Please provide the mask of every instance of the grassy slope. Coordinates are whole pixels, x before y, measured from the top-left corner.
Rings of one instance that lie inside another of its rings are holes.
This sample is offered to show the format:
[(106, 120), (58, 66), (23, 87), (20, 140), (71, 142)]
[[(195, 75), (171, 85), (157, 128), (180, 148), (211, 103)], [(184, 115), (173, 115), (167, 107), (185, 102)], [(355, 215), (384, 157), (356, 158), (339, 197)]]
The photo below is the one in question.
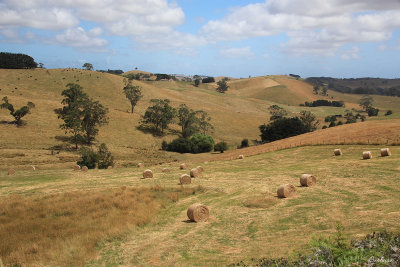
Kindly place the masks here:
[[(142, 161), (151, 164), (176, 160), (185, 160), (197, 158), (191, 155), (168, 154), (158, 150), (163, 139), (170, 140), (177, 136), (172, 134), (162, 138), (156, 138), (135, 129), (151, 98), (169, 98), (176, 108), (183, 103), (194, 109), (202, 109), (210, 114), (216, 130), (213, 134), (216, 141), (226, 140), (234, 148), (244, 137), (253, 140), (259, 138), (258, 126), (268, 121), (268, 106), (275, 103), (289, 110), (294, 115), (305, 109), (312, 111), (321, 119), (327, 115), (344, 113), (345, 108), (320, 107), (316, 108), (307, 108), (298, 106), (305, 101), (315, 100), (324, 97), (312, 95), (312, 87), (305, 82), (284, 76), (269, 76), (229, 81), (230, 88), (226, 94), (220, 94), (215, 91), (216, 84), (202, 84), (197, 88), (186, 82), (134, 82), (143, 88), (144, 98), (140, 101), (133, 115), (127, 112), (131, 107), (122, 92), (123, 80), (121, 76), (76, 69), (57, 69), (52, 70), (38, 69), (34, 70), (0, 70), (0, 96), (8, 96), (11, 103), (18, 107), (32, 100), (37, 107), (23, 119), (28, 123), (23, 127), (0, 123), (0, 145), (3, 169), (13, 166), (24, 168), (32, 163), (42, 168), (60, 168), (71, 167), (78, 157), (74, 154), (66, 151), (54, 156), (50, 155), (50, 147), (67, 144), (60, 140), (66, 135), (58, 127), (61, 122), (52, 111), (61, 106), (61, 93), (69, 82), (79, 83), (89, 95), (109, 108), (110, 123), (100, 129), (98, 140), (107, 144), (117, 160), (117, 166), (133, 164)], [(400, 99), (391, 97), (376, 97), (376, 106), (384, 110), (389, 108), (394, 111), (393, 118), (400, 117)], [(332, 92), (333, 99), (346, 101), (346, 105), (357, 107), (356, 103), (361, 96), (336, 94)], [(11, 121), (11, 117), (6, 110), (0, 110), (0, 121)], [(180, 130), (175, 125), (174, 130)]]
[[(151, 224), (144, 227), (133, 229), (121, 240), (110, 240), (102, 245), (98, 256), (88, 265), (127, 266), (147, 265), (162, 266), (224, 265), (252, 258), (286, 256), (295, 251), (305, 252), (309, 249), (307, 245), (313, 236), (328, 236), (334, 233), (336, 223), (341, 223), (345, 228), (344, 234), (349, 239), (386, 228), (393, 231), (398, 230), (400, 215), (398, 208), (400, 204), (400, 189), (398, 181), (400, 147), (392, 147), (392, 157), (376, 157), (370, 160), (361, 160), (361, 151), (370, 150), (376, 156), (381, 146), (361, 145), (342, 146), (343, 156), (334, 158), (331, 153), (336, 146), (315, 146), (295, 148), (248, 157), (242, 160), (211, 162), (203, 165), (205, 170), (201, 177), (193, 179), (193, 183), (187, 187), (204, 186), (205, 192), (180, 200), (155, 216)], [(135, 168), (124, 168), (109, 170), (91, 170), (87, 173), (53, 170), (44, 170), (35, 172), (19, 171), (14, 177), (7, 176), (5, 172), (0, 172), (0, 198), (15, 194), (36, 196), (80, 190), (114, 189), (124, 186), (146, 186), (178, 187), (178, 177), (187, 171), (179, 170), (179, 162), (168, 165), (151, 167), (155, 174), (155, 179), (139, 179), (142, 170)], [(186, 210), (189, 205), (197, 202), (205, 203), (211, 210), (211, 219), (205, 223), (187, 223)], [(276, 199), (276, 190), (278, 186), (289, 182), (296, 186), (297, 196), (290, 199)], [(309, 188), (298, 187), (301, 173), (313, 173), (317, 178), (317, 185)], [(161, 171), (164, 166), (170, 166), (171, 172), (165, 174)], [(196, 166), (190, 163), (188, 168)]]

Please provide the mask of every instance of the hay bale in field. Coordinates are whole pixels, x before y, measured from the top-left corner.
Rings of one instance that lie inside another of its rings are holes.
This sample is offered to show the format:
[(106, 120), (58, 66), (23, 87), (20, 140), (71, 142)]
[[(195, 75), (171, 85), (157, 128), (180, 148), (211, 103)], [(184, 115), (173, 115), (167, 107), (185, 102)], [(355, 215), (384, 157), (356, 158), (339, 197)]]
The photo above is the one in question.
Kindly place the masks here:
[(201, 174), (204, 170), (205, 169), (201, 166), (197, 166), (196, 169), (198, 169), (199, 173)]
[(296, 190), (294, 186), (291, 184), (285, 184), (280, 186), (277, 191), (277, 194), (279, 198), (288, 198), (294, 195)]
[(341, 149), (335, 149), (334, 152), (334, 156), (341, 156), (342, 154), (342, 153)]
[(170, 169), (168, 168), (164, 168), (163, 167), (162, 172), (167, 173), (165, 172), (170, 172)]
[(8, 171), (8, 175), (15, 175), (16, 172), (15, 169), (9, 169)]
[(29, 170), (34, 171), (36, 170), (36, 167), (32, 165), (29, 167)]
[(191, 169), (190, 173), (190, 177), (191, 177), (195, 178), (199, 176), (200, 174), (199, 170), (196, 168), (192, 168), (194, 169)]
[(391, 156), (391, 152), (389, 148), (385, 148), (381, 149), (381, 156), (383, 157), (387, 156)]
[(316, 180), (315, 176), (314, 176), (310, 174), (304, 174), (302, 175), (301, 175), (300, 179), (300, 183), (302, 186), (306, 186), (307, 187), (312, 186), (316, 184)]
[(363, 154), (363, 159), (371, 159), (372, 157), (372, 153), (369, 151), (364, 151)]
[(82, 166), (81, 171), (86, 172), (88, 171), (88, 167), (86, 166)]
[(187, 215), (190, 220), (196, 222), (203, 222), (209, 219), (209, 210), (205, 205), (198, 203), (197, 203), (190, 206), (187, 211)]
[(79, 165), (75, 165), (74, 167), (74, 171), (78, 171), (82, 169), (81, 168)]
[(113, 169), (113, 166), (108, 166), (107, 169)]
[(238, 159), (244, 159), (244, 155), (240, 155), (239, 154)]
[(143, 174), (143, 178), (153, 178), (153, 172), (150, 170), (148, 169), (144, 171)]
[(138, 162), (137, 167), (140, 168), (144, 167), (144, 163), (139, 163)]
[(180, 169), (183, 170), (187, 168), (187, 165), (185, 163), (181, 163), (183, 164), (180, 164)]
[(180, 176), (180, 184), (190, 184), (191, 182), (191, 177), (189, 175), (185, 174), (184, 174)]

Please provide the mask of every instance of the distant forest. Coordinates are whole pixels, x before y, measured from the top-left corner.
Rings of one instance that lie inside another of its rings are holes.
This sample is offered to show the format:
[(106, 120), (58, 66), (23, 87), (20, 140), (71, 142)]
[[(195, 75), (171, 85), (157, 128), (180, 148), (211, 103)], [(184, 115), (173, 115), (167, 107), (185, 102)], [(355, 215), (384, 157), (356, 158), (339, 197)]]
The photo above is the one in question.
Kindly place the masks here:
[(343, 93), (362, 94), (380, 95), (391, 96), (395, 96), (400, 97), (400, 79), (394, 79), (372, 78), (359, 78), (341, 79), (326, 77), (311, 77), (306, 79), (306, 81), (314, 86), (321, 86), (326, 87), (331, 90)]
[(27, 55), (23, 54), (19, 54), (3, 52), (0, 52), (0, 69), (27, 69), (36, 68), (38, 64), (35, 62), (33, 58)]

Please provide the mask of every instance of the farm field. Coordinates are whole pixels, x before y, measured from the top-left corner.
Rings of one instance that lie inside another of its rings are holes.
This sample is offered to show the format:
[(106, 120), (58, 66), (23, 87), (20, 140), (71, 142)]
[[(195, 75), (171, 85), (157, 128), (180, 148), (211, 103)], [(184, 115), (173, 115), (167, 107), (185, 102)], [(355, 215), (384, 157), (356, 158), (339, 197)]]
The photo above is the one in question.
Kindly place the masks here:
[[(308, 252), (312, 237), (327, 236), (334, 234), (336, 224), (343, 225), (346, 239), (351, 240), (379, 230), (397, 231), (399, 227), (400, 186), (398, 181), (400, 170), (400, 147), (389, 146), (393, 154), (389, 157), (380, 157), (379, 152), (383, 145), (340, 145), (344, 155), (334, 158), (333, 151), (338, 145), (318, 145), (292, 148), (246, 157), (242, 160), (217, 161), (196, 163), (188, 163), (189, 169), (201, 164), (205, 170), (202, 176), (192, 179), (192, 184), (182, 187), (192, 191), (185, 192), (178, 183), (180, 174), (186, 173), (190, 170), (179, 170), (179, 162), (160, 165), (145, 166), (153, 170), (155, 179), (140, 179), (143, 169), (133, 168), (120, 168), (108, 170), (90, 170), (86, 173), (69, 169), (57, 170), (18, 171), (13, 177), (2, 171), (0, 175), (0, 209), (14, 197), (33, 199), (39, 202), (48, 199), (56, 199), (84, 192), (88, 194), (108, 190), (113, 194), (126, 196), (120, 192), (137, 188), (150, 188), (168, 193), (180, 191), (181, 196), (159, 198), (165, 204), (154, 210), (149, 208), (150, 220), (134, 228), (127, 220), (127, 226), (121, 225), (118, 232), (103, 238), (93, 253), (88, 253), (91, 257), (78, 260), (74, 258), (76, 251), (67, 249), (68, 239), (53, 245), (52, 250), (61, 246), (60, 254), (52, 256), (38, 248), (25, 253), (34, 253), (33, 262), (25, 263), (51, 265), (61, 258), (66, 266), (83, 260), (87, 266), (144, 266), (186, 266), (223, 265), (263, 257), (287, 257), (296, 252)], [(187, 206), (200, 202), (210, 207), (210, 219), (204, 223), (188, 223), (186, 214)], [(288, 199), (277, 199), (276, 189), (287, 182), (296, 186), (296, 196)], [(302, 173), (310, 173), (316, 176), (317, 184), (311, 188), (299, 187), (299, 178)], [(59, 221), (67, 220), (73, 213), (63, 212), (65, 207), (57, 211)], [(373, 159), (362, 160), (362, 151), (372, 151)], [(8, 213), (0, 210), (0, 220), (9, 220)], [(13, 264), (4, 255), (0, 255), (4, 264)], [(33, 238), (24, 242), (34, 245), (37, 239)], [(169, 173), (162, 173), (162, 167), (171, 169)], [(71, 231), (68, 227), (60, 229), (60, 233)], [(151, 196), (142, 196), (150, 203)], [(92, 204), (87, 204), (89, 211)]]

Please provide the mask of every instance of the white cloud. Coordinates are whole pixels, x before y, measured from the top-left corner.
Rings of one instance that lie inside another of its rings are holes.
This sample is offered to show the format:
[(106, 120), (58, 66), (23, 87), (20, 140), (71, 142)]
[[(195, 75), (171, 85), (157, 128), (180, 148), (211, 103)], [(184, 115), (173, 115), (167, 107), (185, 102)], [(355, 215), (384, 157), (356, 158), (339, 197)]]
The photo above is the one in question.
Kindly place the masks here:
[(202, 28), (201, 32), (210, 41), (222, 40), (226, 41), (243, 39), (262, 36), (269, 36), (286, 33), (290, 40), (281, 45), (284, 52), (300, 55), (309, 53), (323, 55), (333, 55), (339, 47), (349, 43), (382, 42), (389, 40), (394, 30), (400, 27), (400, 1), (396, 0), (377, 1), (372, 0), (269, 0), (262, 3), (248, 5), (243, 7), (233, 8), (227, 16), (219, 20), (210, 21)]
[[(64, 33), (56, 35), (55, 39), (56, 43), (63, 45), (70, 46), (78, 48), (82, 50), (93, 51), (105, 51), (104, 47), (108, 44), (108, 41), (104, 39), (93, 37), (93, 33), (87, 32), (81, 27), (76, 27), (78, 28), (70, 29), (66, 30)], [(96, 29), (93, 30), (96, 32)]]
[(229, 58), (253, 58), (255, 55), (251, 49), (250, 47), (245, 47), (241, 48), (229, 48), (220, 50), (219, 53), (222, 57)]
[(350, 49), (345, 50), (342, 52), (341, 59), (346, 60), (354, 59), (358, 59), (360, 56), (359, 57), (360, 48), (357, 46), (355, 46)]

